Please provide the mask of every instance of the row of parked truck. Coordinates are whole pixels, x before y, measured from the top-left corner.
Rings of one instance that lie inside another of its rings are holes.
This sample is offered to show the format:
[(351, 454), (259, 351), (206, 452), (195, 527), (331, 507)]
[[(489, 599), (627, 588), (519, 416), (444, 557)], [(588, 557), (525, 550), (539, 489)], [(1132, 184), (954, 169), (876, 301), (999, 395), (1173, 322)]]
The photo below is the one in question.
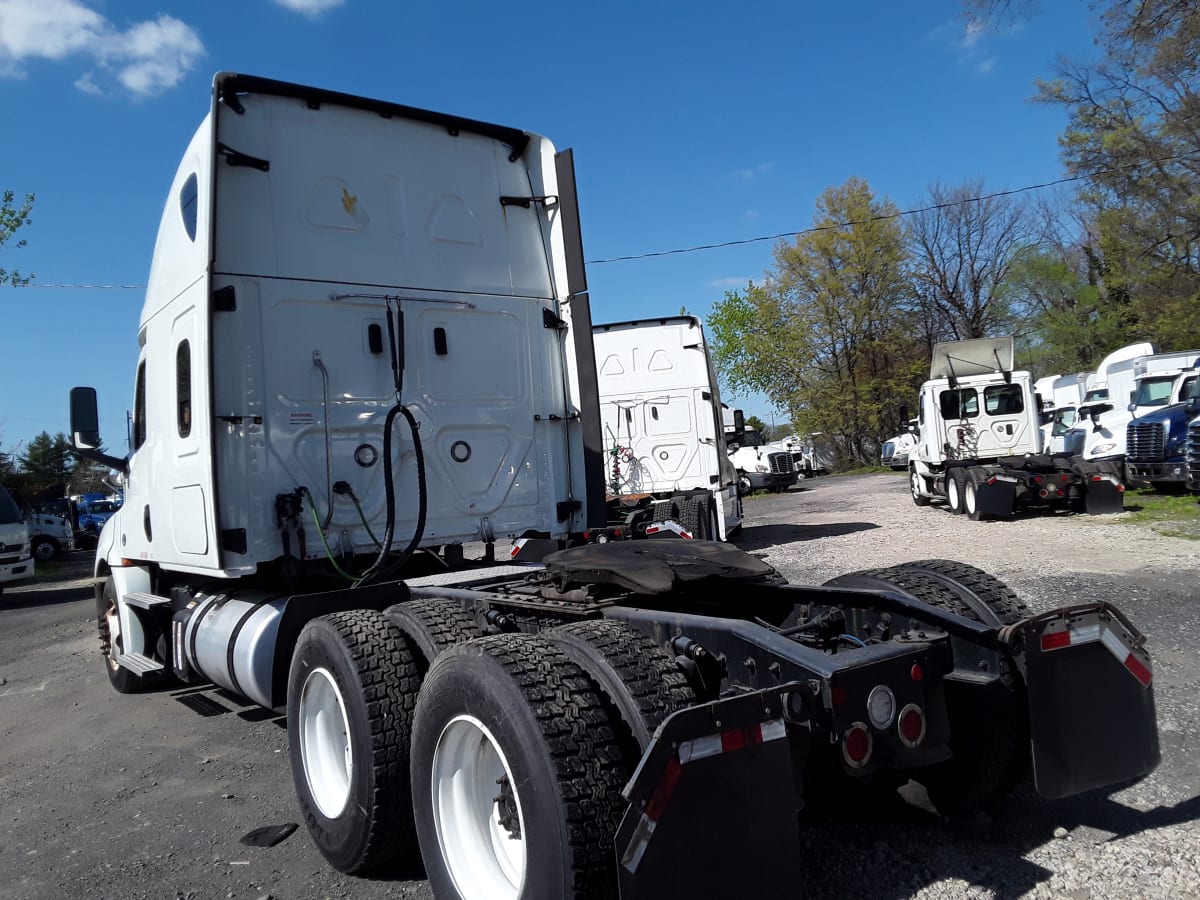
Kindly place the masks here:
[[(653, 524), (685, 517), (696, 534), (726, 535), (739, 519), (737, 467), (724, 447), (725, 421), (696, 320), (662, 320), (671, 340), (651, 352), (633, 325), (592, 328), (571, 154), (532, 132), (247, 75), (223, 74), (169, 189), (139, 327), (130, 455), (103, 454), (94, 389), (72, 390), (70, 427), (76, 448), (124, 473), (125, 503), (103, 527), (96, 554), (96, 625), (104, 670), (118, 692), (209, 682), (287, 716), (289, 764), (303, 823), (329, 864), (352, 874), (423, 861), (435, 897), (472, 900), (794, 894), (805, 876), (798, 826), (852, 796), (885, 795), (912, 778), (948, 816), (981, 806), (1030, 773), (1043, 796), (1060, 797), (1141, 778), (1159, 762), (1151, 660), (1142, 634), (1112, 605), (1087, 601), (1035, 614), (1001, 581), (968, 564), (932, 559), (851, 573), (820, 586), (790, 585), (765, 560), (715, 540), (650, 540)], [(466, 558), (464, 543), (541, 538), (565, 545), (535, 565)], [(150, 830), (119, 853), (150, 859), (162, 850)], [(646, 527), (641, 540), (612, 540), (623, 515)], [(670, 477), (670, 494), (654, 497), (656, 472)]]
[(1200, 489), (1200, 478), (1189, 478), (1189, 465), (1200, 474), (1200, 350), (1160, 353), (1149, 343), (1132, 344), (1107, 355), (1095, 372), (1032, 379), (1028, 372), (1014, 370), (1012, 338), (999, 338), (936, 344), (929, 379), (921, 388), (917, 418), (910, 421), (904, 433), (884, 443), (882, 463), (909, 472), (913, 498), (918, 505), (944, 499), (952, 512), (967, 512), (972, 518), (1007, 517), (1019, 506), (1069, 506), (1095, 513), (1121, 510), (1125, 487), (1148, 484), (1160, 490)]

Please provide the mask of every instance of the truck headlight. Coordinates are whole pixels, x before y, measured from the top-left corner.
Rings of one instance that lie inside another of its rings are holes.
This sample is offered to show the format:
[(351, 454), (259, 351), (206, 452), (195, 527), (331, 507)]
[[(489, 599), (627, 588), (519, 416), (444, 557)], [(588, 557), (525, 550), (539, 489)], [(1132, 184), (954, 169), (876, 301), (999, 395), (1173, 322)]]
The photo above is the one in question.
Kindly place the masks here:
[(1088, 455), (1093, 456), (1103, 455), (1104, 454), (1109, 453), (1116, 449), (1117, 444), (1112, 442), (1100, 444), (1095, 446), (1089, 451)]
[(769, 472), (769, 467), (766, 465), (760, 463), (755, 465), (755, 471), (758, 473), (765, 473)]

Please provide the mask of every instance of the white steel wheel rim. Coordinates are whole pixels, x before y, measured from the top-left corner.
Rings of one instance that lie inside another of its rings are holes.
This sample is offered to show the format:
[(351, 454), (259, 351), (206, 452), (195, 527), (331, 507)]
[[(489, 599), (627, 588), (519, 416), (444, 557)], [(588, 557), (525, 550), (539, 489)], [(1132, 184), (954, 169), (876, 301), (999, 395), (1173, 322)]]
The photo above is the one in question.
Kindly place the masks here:
[(965, 508), (968, 514), (975, 514), (977, 505), (977, 495), (975, 483), (968, 481), (964, 488), (964, 495), (963, 499)]
[[(459, 894), (467, 900), (516, 899), (521, 893), (527, 868), (526, 825), (510, 767), (497, 741), (482, 722), (470, 715), (460, 715), (450, 721), (440, 734), (433, 756), (431, 789), (434, 822), (443, 860)], [(501, 822), (497, 800), (503, 779), (507, 779), (515, 803), (520, 837), (513, 837)]]
[(344, 701), (332, 674), (324, 668), (315, 668), (308, 675), (302, 689), (299, 710), (299, 733), (302, 763), (309, 793), (321, 814), (330, 819), (336, 819), (348, 805), (353, 774), (352, 743), (349, 724)]
[(910, 477), (910, 487), (913, 498), (918, 500), (922, 495), (922, 488), (921, 477), (915, 469), (912, 469)]
[(957, 478), (952, 475), (948, 478), (947, 491), (947, 496), (948, 502), (951, 508), (956, 510), (961, 507), (961, 502), (959, 492), (959, 484)]
[(117, 659), (121, 651), (121, 633), (119, 616), (114, 603), (110, 603), (105, 613), (105, 617), (109, 640), (109, 650), (107, 658), (107, 663), (114, 672), (118, 671), (120, 667)]

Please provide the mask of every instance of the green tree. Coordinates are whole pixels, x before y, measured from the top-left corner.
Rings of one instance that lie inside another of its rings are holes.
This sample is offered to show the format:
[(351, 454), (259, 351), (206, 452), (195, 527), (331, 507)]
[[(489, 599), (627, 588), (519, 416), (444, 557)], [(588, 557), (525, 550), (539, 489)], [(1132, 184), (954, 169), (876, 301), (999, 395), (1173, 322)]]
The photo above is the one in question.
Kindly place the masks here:
[(862, 463), (873, 459), (880, 439), (894, 427), (899, 406), (907, 403), (927, 364), (930, 348), (912, 340), (912, 322), (917, 312), (906, 270), (906, 239), (892, 202), (876, 198), (865, 179), (853, 178), (841, 186), (828, 189), (819, 200), (813, 231), (775, 246), (773, 267), (760, 283), (752, 283), (742, 292), (727, 292), (708, 318), (716, 366), (733, 391), (748, 389), (764, 393), (776, 407), (787, 410), (798, 432), (822, 431), (834, 435), (841, 456)]
[[(20, 228), (31, 224), (30, 214), (35, 199), (33, 194), (26, 194), (21, 206), (15, 206), (14, 192), (5, 190), (0, 208), (0, 249), (10, 240)], [(27, 285), (36, 275), (32, 274), (25, 276), (15, 269), (11, 270), (0, 267), (0, 285), (9, 284), (15, 286)], [(20, 248), (26, 246), (26, 241), (22, 239), (13, 244), (14, 248)]]
[[(1038, 100), (1061, 107), (1070, 118), (1060, 143), (1068, 173), (1085, 178), (1081, 198), (1089, 207), (1104, 303), (1124, 305), (1120, 313), (1133, 332), (1129, 337), (1154, 340), (1166, 346), (1191, 345), (1200, 329), (1200, 169), (1200, 7), (1192, 0), (1101, 0), (1092, 7), (1099, 13), (1095, 61), (1061, 60), (1054, 78), (1038, 82)], [(1033, 5), (1026, 0), (966, 0), (966, 10), (980, 22), (992, 23), (1029, 14)]]
[(19, 458), (22, 486), (27, 495), (54, 489), (62, 496), (74, 470), (75, 461), (71, 445), (64, 434), (60, 433), (53, 437), (47, 432), (43, 431), (28, 443)]

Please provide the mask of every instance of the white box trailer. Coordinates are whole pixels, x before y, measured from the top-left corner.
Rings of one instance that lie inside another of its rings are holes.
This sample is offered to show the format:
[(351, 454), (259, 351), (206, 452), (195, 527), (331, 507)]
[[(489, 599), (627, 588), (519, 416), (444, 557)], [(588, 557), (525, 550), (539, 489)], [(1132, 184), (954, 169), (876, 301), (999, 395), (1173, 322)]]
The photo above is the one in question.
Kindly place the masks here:
[(102, 453), (95, 390), (72, 390), (71, 431), (76, 448), (124, 473), (125, 503), (102, 528), (96, 558), (96, 619), (104, 670), (118, 692), (208, 682), (287, 715), (288, 752), (301, 820), (329, 864), (352, 874), (423, 861), (434, 895), (469, 900), (740, 895), (782, 896), (803, 867), (796, 819), (814, 782), (917, 779), (946, 814), (983, 803), (1028, 761), (1041, 794), (1060, 797), (1142, 776), (1159, 762), (1151, 661), (1141, 636), (1111, 605), (1091, 603), (1033, 615), (1004, 584), (968, 565), (932, 559), (844, 576), (820, 587), (788, 586), (764, 560), (717, 541), (626, 541), (570, 547), (531, 567), (464, 559), (459, 542), (529, 534), (570, 538), (604, 518), (604, 447), (571, 157), (531, 132), (250, 76), (224, 73), (216, 78), (210, 112), (187, 150), (166, 202), (138, 335), (132, 451), (124, 460)]
[(674, 504), (674, 511), (663, 507), (633, 526), (674, 518), (694, 537), (724, 539), (742, 523), (736, 470), (727, 453), (719, 388), (699, 318), (691, 316), (672, 317), (596, 325), (593, 334), (611, 520), (648, 503)]

